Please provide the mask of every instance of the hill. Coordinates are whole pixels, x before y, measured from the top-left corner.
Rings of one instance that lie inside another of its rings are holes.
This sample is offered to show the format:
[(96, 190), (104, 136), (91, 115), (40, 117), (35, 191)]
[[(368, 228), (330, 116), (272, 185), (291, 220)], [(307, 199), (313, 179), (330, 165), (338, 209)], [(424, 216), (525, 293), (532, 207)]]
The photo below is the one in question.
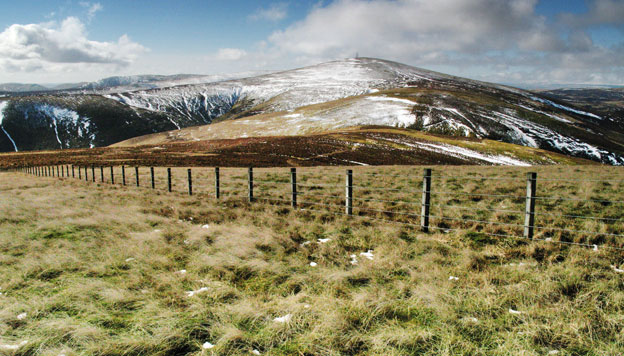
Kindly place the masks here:
[[(173, 130), (164, 134), (133, 139), (120, 145), (260, 136), (300, 135), (363, 125), (380, 125), (415, 129), (430, 133), (495, 140), (542, 149), (611, 164), (624, 164), (624, 130), (620, 117), (604, 117), (563, 102), (523, 90), (446, 75), (380, 59), (359, 58), (330, 62), (293, 70), (246, 78), (209, 83), (96, 95), (71, 94), (43, 95), (15, 98), (5, 101), (5, 118), (2, 124), (7, 134), (0, 136), (0, 149), (7, 151), (12, 149), (59, 148), (109, 145), (135, 136)], [(76, 139), (82, 133), (74, 123), (76, 116), (80, 122), (88, 122), (93, 140)], [(56, 110), (40, 110), (42, 103)], [(33, 117), (38, 117), (36, 128), (32, 127)], [(97, 115), (99, 122), (94, 122), (93, 115)], [(115, 131), (107, 129), (124, 126)], [(183, 128), (206, 125), (200, 128)], [(15, 143), (11, 145), (9, 134)]]

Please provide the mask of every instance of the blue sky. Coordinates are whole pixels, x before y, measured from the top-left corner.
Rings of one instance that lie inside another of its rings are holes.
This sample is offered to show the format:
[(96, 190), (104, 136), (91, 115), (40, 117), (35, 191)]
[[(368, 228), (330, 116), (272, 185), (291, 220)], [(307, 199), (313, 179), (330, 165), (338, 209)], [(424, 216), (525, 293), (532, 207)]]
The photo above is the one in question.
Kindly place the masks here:
[(579, 83), (602, 84), (624, 84), (624, 0), (385, 0), (285, 1), (178, 1), (164, 0), (142, 1), (34, 1), (25, 0), (0, 3), (0, 82), (28, 82), (49, 83), (89, 81), (112, 75), (196, 73), (201, 74), (287, 69), (352, 56), (357, 52), (363, 56), (377, 57), (444, 72), (488, 81), (523, 84)]

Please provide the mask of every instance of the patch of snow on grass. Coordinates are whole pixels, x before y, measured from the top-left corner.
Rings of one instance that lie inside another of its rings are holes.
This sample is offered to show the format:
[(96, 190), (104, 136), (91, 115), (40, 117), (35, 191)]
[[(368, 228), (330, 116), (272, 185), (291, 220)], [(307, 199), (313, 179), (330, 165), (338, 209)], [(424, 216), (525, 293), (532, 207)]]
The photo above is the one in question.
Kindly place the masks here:
[(374, 258), (374, 254), (373, 256), (372, 250), (368, 250), (367, 252), (361, 252), (360, 255), (370, 260), (373, 260)]
[(21, 347), (26, 345), (29, 342), (25, 340), (26, 341), (23, 341), (18, 344), (13, 345), (9, 344), (0, 344), (0, 349), (9, 350), (17, 350)]
[(203, 349), (211, 349), (215, 347), (215, 345), (214, 345), (209, 342), (205, 342), (202, 346)]
[(199, 289), (194, 291), (186, 291), (187, 297), (193, 297), (193, 296), (198, 294), (203, 293), (209, 290), (209, 288), (207, 287), (203, 287)]
[(281, 323), (288, 323), (292, 319), (292, 315), (290, 314), (288, 314), (282, 317), (277, 317), (273, 319), (274, 322)]
[(434, 152), (443, 153), (459, 158), (473, 158), (494, 164), (520, 166), (530, 166), (529, 163), (509, 157), (500, 155), (487, 155), (468, 149), (456, 146), (445, 144), (434, 144), (421, 142), (413, 143), (408, 143), (396, 140), (390, 140), (393, 142), (399, 143), (408, 146), (429, 150)]

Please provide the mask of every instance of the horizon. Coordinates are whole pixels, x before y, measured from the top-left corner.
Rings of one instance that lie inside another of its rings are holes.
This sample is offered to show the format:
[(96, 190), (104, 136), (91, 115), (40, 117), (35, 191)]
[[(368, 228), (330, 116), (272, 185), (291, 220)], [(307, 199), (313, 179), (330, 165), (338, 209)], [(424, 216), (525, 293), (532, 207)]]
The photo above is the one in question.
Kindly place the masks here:
[(354, 56), (381, 58), (456, 76), (519, 87), (568, 86), (623, 86), (624, 79), (624, 2), (609, 0), (540, 1), (534, 0), (446, 0), (433, 3), (424, 1), (352, 0), (323, 1), (262, 1), (240, 0), (225, 5), (192, 1), (178, 4), (158, 0), (147, 4), (116, 1), (38, 1), (6, 3), (0, 6), (0, 83), (52, 85), (95, 81), (114, 76), (191, 74), (216, 75), (259, 70), (281, 71)]

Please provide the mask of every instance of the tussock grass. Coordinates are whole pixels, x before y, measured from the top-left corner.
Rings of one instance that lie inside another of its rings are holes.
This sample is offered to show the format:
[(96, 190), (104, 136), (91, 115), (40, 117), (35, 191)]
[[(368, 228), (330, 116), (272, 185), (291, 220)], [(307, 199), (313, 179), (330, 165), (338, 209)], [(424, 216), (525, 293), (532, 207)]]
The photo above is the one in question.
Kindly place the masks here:
[[(421, 233), (414, 227), (370, 218), (414, 222), (414, 218), (373, 212), (349, 218), (336, 214), (342, 207), (307, 206), (305, 211), (292, 211), (285, 202), (247, 202), (233, 198), (217, 202), (212, 197), (211, 169), (194, 169), (197, 196), (184, 196), (185, 169), (174, 169), (175, 194), (154, 190), (2, 173), (0, 191), (0, 346), (29, 341), (15, 351), (0, 348), (0, 355), (249, 355), (253, 349), (264, 355), (542, 355), (557, 349), (560, 355), (620, 355), (624, 349), (624, 277), (610, 267), (624, 264), (622, 251), (583, 248), (555, 243), (563, 240), (621, 246), (617, 238), (539, 231), (538, 237), (552, 236), (554, 242), (530, 241), (486, 234), (518, 235), (517, 228), (468, 222), (434, 221), (432, 226), (463, 229), (460, 231)], [(538, 177), (619, 177), (620, 170), (601, 167), (549, 167), (517, 168), (453, 167), (434, 169), (435, 174), (455, 177), (434, 179), (434, 189), (523, 196), (525, 172), (537, 169)], [(385, 167), (373, 171), (401, 175), (397, 177), (365, 175), (373, 170), (355, 167), (356, 196), (402, 201), (418, 200), (419, 194), (407, 191), (375, 191), (374, 187), (409, 187), (420, 190), (422, 167)], [(483, 211), (478, 208), (513, 209), (524, 202), (508, 198), (482, 198), (447, 196), (433, 203), (458, 204), (472, 210), (443, 210), (448, 217), (465, 217), (522, 224), (517, 214)], [(623, 183), (538, 182), (539, 195), (618, 200), (622, 195)], [(300, 168), (297, 179), (303, 184), (336, 184), (337, 188), (304, 189), (300, 202), (340, 203), (340, 198), (325, 198), (319, 195), (343, 195), (344, 169)], [(619, 206), (587, 205), (572, 200), (537, 205), (542, 211), (591, 214), (602, 217), (622, 218)], [(289, 197), (287, 170), (255, 170), (256, 180), (279, 181), (279, 185), (258, 184), (255, 195)], [(621, 233), (621, 223), (607, 224), (540, 215), (537, 221), (561, 226)], [(223, 192), (245, 194), (245, 171), (222, 169)], [(417, 212), (418, 206), (396, 203), (367, 202), (363, 207)], [(521, 178), (518, 182), (461, 179), (475, 175)], [(289, 315), (290, 321), (282, 324), (274, 320)], [(216, 345), (211, 349), (201, 348), (206, 341)], [(371, 250), (373, 260), (359, 254)]]

